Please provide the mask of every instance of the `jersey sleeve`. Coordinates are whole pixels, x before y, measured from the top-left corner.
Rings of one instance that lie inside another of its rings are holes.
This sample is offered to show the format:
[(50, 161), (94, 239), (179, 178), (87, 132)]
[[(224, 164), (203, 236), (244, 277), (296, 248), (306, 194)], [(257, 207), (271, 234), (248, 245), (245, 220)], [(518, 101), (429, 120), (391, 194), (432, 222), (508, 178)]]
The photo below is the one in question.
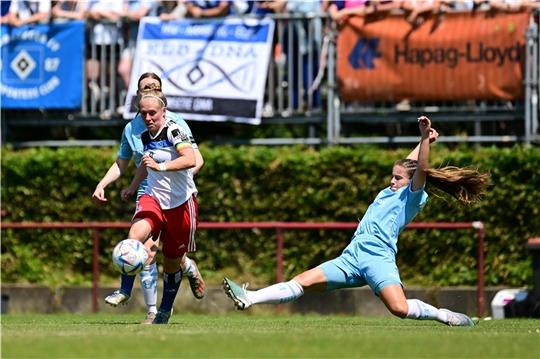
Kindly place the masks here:
[(126, 126), (123, 131), (117, 155), (118, 158), (126, 160), (130, 160), (131, 159), (133, 155), (133, 151), (128, 141), (126, 132), (127, 126)]
[(182, 118), (182, 116), (176, 113), (168, 111), (167, 114), (167, 120), (169, 120), (175, 123), (189, 136), (191, 143), (193, 149), (197, 149), (198, 147), (191, 130), (189, 126), (186, 121)]
[(406, 206), (409, 208), (416, 208), (417, 210), (421, 210), (425, 205), (426, 204), (428, 199), (428, 195), (425, 191), (425, 185), (416, 191), (412, 191), (412, 181), (411, 181), (407, 189), (408, 193), (407, 197)]
[(167, 135), (169, 141), (173, 144), (175, 148), (182, 148), (187, 146), (192, 147), (192, 143), (189, 136), (181, 127), (176, 124), (170, 124), (168, 128)]

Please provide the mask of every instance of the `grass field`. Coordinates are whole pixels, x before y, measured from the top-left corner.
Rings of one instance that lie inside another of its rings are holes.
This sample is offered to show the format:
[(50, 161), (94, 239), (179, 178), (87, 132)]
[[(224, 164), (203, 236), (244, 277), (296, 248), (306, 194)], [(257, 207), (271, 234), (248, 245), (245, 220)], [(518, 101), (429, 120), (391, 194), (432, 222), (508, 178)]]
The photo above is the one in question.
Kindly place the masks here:
[(473, 328), (451, 328), (435, 322), (406, 320), (390, 318), (367, 318), (348, 316), (252, 315), (245, 313), (236, 313), (228, 315), (173, 315), (170, 325), (138, 325), (142, 314), (103, 315), (91, 315), (63, 314), (23, 315), (10, 314), (1, 316), (2, 358), (254, 358), (488, 358), (540, 358), (540, 321), (529, 319), (483, 321)]

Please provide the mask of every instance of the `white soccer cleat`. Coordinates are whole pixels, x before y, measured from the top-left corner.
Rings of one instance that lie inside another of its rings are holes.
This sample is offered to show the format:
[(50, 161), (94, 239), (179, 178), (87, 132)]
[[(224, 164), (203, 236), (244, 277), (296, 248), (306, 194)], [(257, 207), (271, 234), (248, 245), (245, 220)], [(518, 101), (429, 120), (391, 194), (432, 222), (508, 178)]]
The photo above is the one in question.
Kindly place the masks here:
[(250, 307), (252, 304), (248, 297), (246, 289), (248, 285), (247, 283), (240, 286), (233, 281), (225, 277), (223, 281), (223, 288), (228, 297), (234, 302), (235, 306), (238, 310), (244, 310)]
[(447, 309), (439, 309), (442, 311), (446, 313), (447, 315), (447, 319), (446, 324), (450, 326), (469, 326), (471, 327), (475, 325), (472, 319), (466, 315), (461, 313), (454, 312)]
[(205, 283), (202, 277), (194, 260), (192, 259), (191, 258), (191, 263), (193, 267), (194, 275), (192, 276), (188, 276), (188, 279), (191, 290), (195, 298), (200, 299), (204, 298), (205, 292)]
[(156, 313), (154, 312), (148, 312), (144, 320), (142, 320), (140, 324), (152, 324), (156, 317)]
[(110, 305), (114, 307), (115, 307), (121, 304), (126, 304), (130, 298), (130, 296), (124, 293), (119, 290), (116, 290), (110, 295), (105, 298), (105, 302)]

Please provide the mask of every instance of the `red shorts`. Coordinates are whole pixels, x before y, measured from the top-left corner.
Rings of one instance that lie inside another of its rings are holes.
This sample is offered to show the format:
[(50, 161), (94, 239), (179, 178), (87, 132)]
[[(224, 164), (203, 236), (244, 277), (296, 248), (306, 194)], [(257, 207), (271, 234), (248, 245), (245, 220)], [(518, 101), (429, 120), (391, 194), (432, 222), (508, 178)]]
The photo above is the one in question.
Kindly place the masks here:
[(195, 238), (195, 234), (198, 223), (198, 206), (195, 195), (194, 195), (181, 205), (172, 209), (162, 210), (157, 200), (152, 196), (145, 194), (139, 198), (137, 208), (133, 218), (144, 219), (150, 223), (153, 237), (158, 238), (161, 231), (161, 240), (163, 244), (163, 253), (166, 258), (178, 258), (187, 252), (194, 252), (196, 249)]

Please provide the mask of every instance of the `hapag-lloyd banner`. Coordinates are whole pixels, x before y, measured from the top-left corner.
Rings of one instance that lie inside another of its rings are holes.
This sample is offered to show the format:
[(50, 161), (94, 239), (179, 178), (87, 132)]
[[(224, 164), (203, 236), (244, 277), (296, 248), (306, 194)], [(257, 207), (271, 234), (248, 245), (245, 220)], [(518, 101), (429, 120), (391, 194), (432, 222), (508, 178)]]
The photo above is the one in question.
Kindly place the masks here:
[(123, 116), (128, 119), (135, 115), (134, 97), (136, 93), (138, 79), (141, 74), (149, 71), (157, 73), (162, 79), (162, 87), (168, 101), (168, 110), (176, 112), (190, 120), (225, 121), (229, 120), (254, 124), (260, 124), (264, 91), (273, 36), (274, 22), (270, 19), (242, 21), (241, 19), (230, 19), (210, 21), (187, 20), (162, 22), (155, 18), (144, 18), (140, 24), (136, 51), (127, 98), (128, 105)]
[(463, 13), (445, 14), (443, 21), (434, 25), (434, 19), (430, 19), (407, 36), (410, 26), (401, 15), (390, 16), (382, 20), (365, 23), (364, 17), (353, 17), (340, 32), (337, 43), (337, 73), (342, 99), (346, 101), (397, 101), (405, 99), (413, 101), (444, 101), (505, 99), (509, 100), (523, 98), (523, 73), (525, 34), (530, 14), (524, 12), (509, 14), (500, 13), (488, 18), (485, 13)]

